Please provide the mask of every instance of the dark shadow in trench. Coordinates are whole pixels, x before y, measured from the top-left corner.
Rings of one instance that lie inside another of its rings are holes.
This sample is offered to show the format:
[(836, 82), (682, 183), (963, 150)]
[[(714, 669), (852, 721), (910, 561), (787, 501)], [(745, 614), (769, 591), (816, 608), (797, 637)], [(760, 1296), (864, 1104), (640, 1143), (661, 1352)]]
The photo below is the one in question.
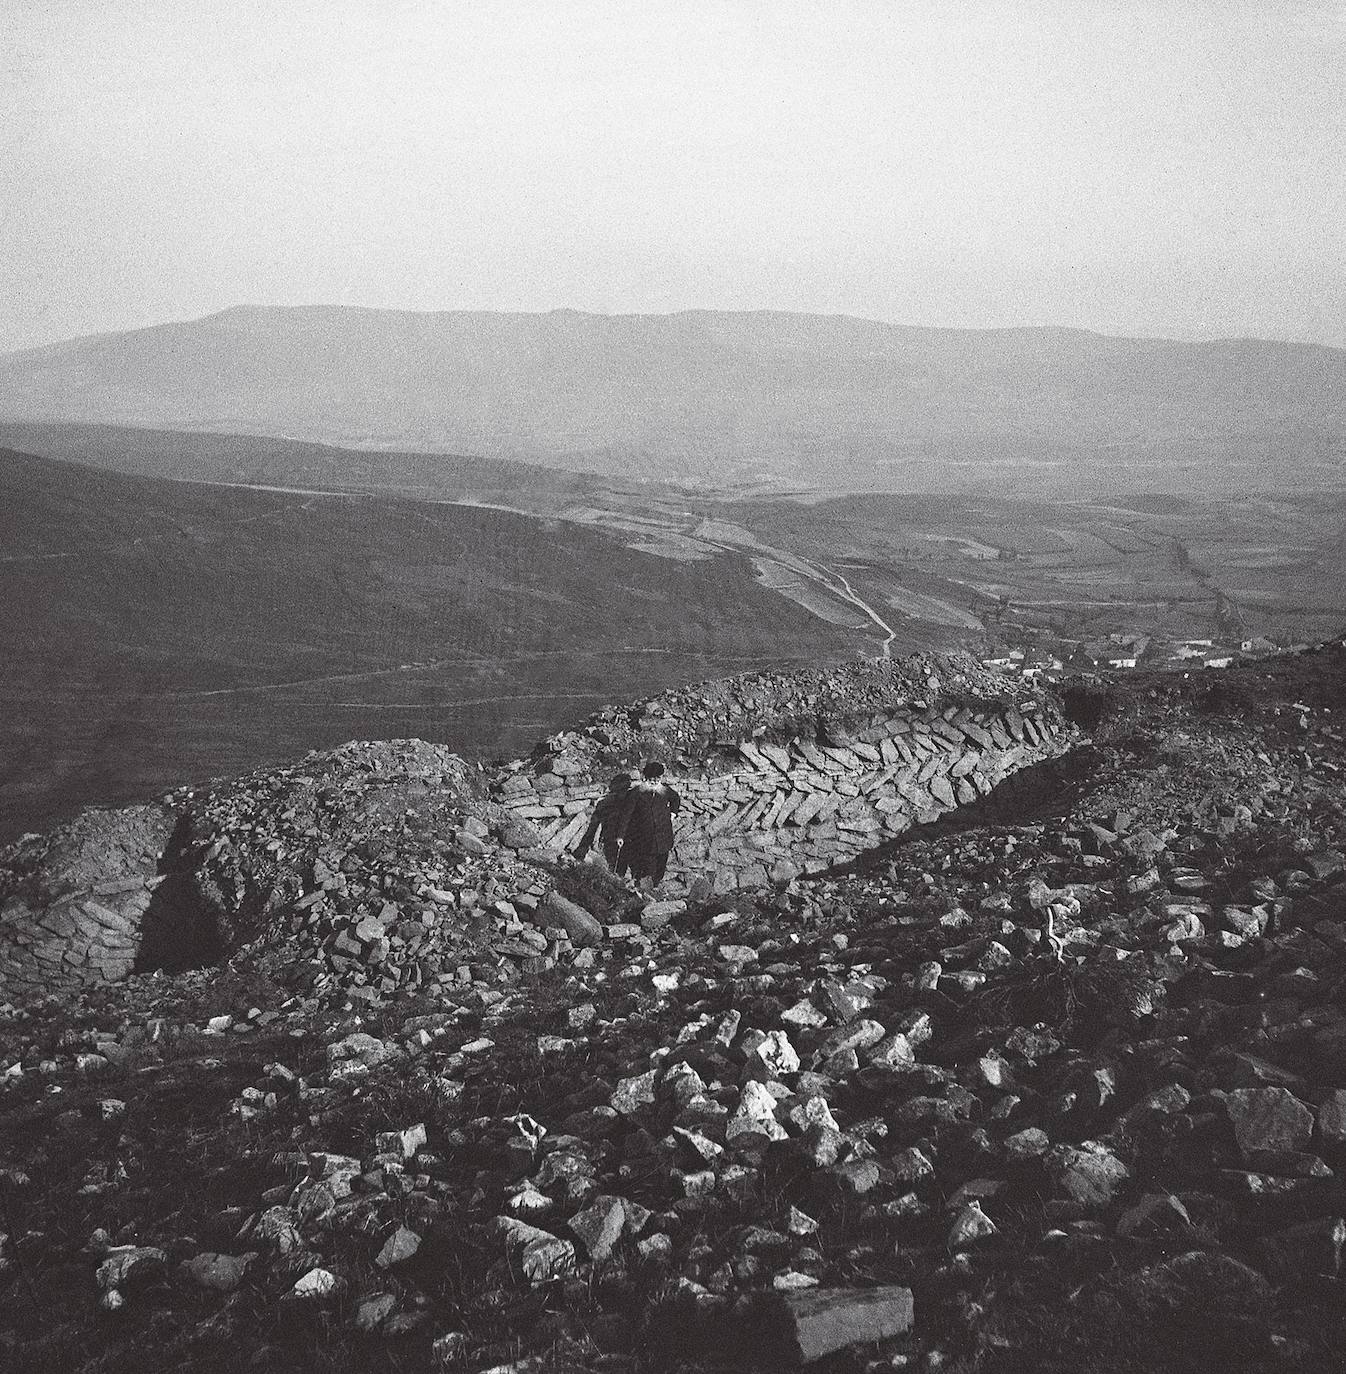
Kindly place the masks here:
[(995, 786), (989, 794), (941, 815), (935, 822), (915, 826), (844, 863), (809, 877), (825, 880), (859, 874), (893, 860), (904, 847), (916, 842), (939, 840), (969, 830), (1040, 823), (1073, 814), (1098, 783), (1103, 755), (1091, 744), (1083, 744), (1061, 756), (1024, 767)]
[(225, 953), (216, 917), (200, 893), (190, 855), (190, 826), (185, 816), (179, 821), (157, 866), (163, 879), (153, 892), (149, 906), (142, 919), (140, 943), (133, 972), (140, 973), (159, 971), (175, 973), (220, 963)]

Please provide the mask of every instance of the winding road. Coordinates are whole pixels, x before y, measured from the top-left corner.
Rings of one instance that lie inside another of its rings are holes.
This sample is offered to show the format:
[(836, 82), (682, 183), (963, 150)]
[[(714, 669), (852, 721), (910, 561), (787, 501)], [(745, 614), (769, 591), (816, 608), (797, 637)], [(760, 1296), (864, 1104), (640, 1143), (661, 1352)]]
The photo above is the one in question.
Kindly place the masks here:
[(701, 528), (691, 534), (698, 542), (721, 550), (740, 554), (747, 552), (772, 559), (817, 584), (832, 595), (863, 613), (884, 635), (878, 657), (882, 660), (890, 660), (896, 633), (889, 623), (865, 600), (856, 592), (844, 574), (812, 560), (767, 545), (750, 536), (748, 542), (740, 543), (720, 537), (709, 537)]
[[(881, 646), (880, 658), (886, 660), (891, 658), (891, 648), (896, 636), (895, 631), (873, 608), (854, 591), (848, 579), (840, 572), (831, 572), (831, 576), (835, 577), (842, 585), (843, 591), (837, 594), (863, 612), (886, 636)], [(829, 570), (819, 569), (825, 578)]]

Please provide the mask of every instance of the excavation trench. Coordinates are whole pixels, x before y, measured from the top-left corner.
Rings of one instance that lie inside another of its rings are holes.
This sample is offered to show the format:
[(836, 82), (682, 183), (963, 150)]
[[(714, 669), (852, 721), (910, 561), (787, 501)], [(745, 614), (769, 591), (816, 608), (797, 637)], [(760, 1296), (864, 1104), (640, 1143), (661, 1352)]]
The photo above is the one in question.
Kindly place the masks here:
[(1077, 813), (1080, 806), (1095, 790), (1102, 756), (1094, 744), (1085, 742), (1060, 755), (1026, 767), (1006, 777), (990, 793), (875, 846), (818, 876), (832, 878), (864, 873), (901, 858), (903, 851), (915, 844), (951, 838), (960, 834), (990, 829), (1045, 823)]

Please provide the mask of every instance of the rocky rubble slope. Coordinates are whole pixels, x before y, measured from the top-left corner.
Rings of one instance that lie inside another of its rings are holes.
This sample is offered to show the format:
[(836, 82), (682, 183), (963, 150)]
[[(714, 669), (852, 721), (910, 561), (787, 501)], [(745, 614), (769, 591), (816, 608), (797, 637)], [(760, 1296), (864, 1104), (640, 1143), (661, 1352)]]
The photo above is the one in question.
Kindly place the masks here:
[[(564, 941), (569, 901), (537, 923), (509, 916), (519, 886), (508, 870), (478, 879), (478, 952), (418, 983), (343, 982), (326, 954), (306, 989), (279, 941), (256, 941), (221, 970), (139, 977), (12, 1013), (0, 1034), (5, 1226), (0, 1268), (4, 1357), (22, 1369), (448, 1369), (514, 1371), (768, 1368), (1010, 1370), (1327, 1370), (1341, 1365), (1340, 1251), (1346, 1236), (1346, 792), (1346, 654), (1340, 647), (1218, 677), (1072, 684), (1065, 705), (1094, 743), (835, 871), (756, 891), (642, 903), (592, 870), (514, 851), (511, 863), (563, 884), (598, 928)], [(443, 813), (421, 834), (427, 799), (401, 778), (318, 889), (335, 907), (350, 892), (403, 905), (470, 871), (473, 779), (443, 761)], [(299, 811), (273, 839), (293, 777), (229, 811), (275, 858), (308, 823)], [(234, 902), (252, 932), (293, 915), (289, 902)], [(490, 946), (510, 924), (530, 955), (500, 956)], [(397, 918), (378, 939), (415, 939)], [(250, 875), (235, 898), (267, 890)]]

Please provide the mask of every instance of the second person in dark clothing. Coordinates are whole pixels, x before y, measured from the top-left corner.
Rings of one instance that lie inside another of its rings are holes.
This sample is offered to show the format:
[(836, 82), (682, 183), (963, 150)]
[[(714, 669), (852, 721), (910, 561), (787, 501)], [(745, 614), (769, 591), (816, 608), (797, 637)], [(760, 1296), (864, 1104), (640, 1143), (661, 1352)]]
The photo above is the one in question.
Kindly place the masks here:
[(627, 793), (621, 830), (621, 847), (616, 870), (619, 875), (628, 875), (639, 884), (649, 880), (654, 887), (663, 879), (674, 840), (672, 818), (681, 808), (681, 799), (676, 789), (662, 781), (664, 766), (652, 761), (644, 766), (641, 780), (633, 785)]
[(629, 773), (619, 773), (610, 780), (607, 794), (599, 800), (594, 809), (589, 826), (574, 851), (576, 859), (583, 860), (596, 839), (609, 868), (616, 870), (627, 805), (633, 781)]

